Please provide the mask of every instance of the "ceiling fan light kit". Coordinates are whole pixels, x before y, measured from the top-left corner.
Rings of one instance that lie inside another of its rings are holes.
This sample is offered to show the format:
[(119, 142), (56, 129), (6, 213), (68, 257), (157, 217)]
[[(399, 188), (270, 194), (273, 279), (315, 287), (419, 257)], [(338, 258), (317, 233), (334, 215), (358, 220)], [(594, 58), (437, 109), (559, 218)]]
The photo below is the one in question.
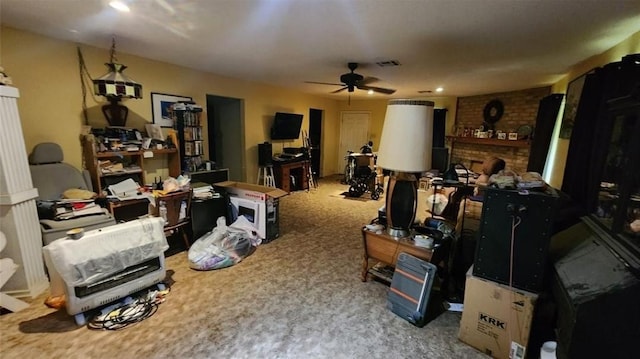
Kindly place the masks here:
[(371, 95), (371, 92), (389, 95), (393, 94), (397, 90), (393, 89), (371, 86), (368, 85), (379, 80), (373, 77), (365, 77), (355, 72), (359, 64), (354, 62), (349, 62), (347, 66), (351, 72), (343, 74), (340, 77), (341, 83), (331, 83), (307, 81), (307, 83), (337, 86), (342, 86), (341, 88), (333, 91), (330, 93), (338, 93), (346, 90), (351, 93), (358, 89), (368, 91)]

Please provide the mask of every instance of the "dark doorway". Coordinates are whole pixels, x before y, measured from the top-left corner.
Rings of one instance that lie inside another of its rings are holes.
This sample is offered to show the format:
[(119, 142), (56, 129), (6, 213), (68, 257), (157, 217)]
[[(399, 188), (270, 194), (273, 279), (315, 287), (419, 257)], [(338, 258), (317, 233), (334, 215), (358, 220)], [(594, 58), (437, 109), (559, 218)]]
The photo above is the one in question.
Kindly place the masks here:
[(311, 146), (310, 153), (311, 158), (310, 162), (312, 174), (317, 178), (322, 177), (321, 168), (321, 142), (322, 124), (323, 110), (315, 109), (309, 109), (309, 138)]
[(240, 181), (246, 181), (246, 176), (244, 169), (244, 147), (243, 124), (244, 113), (243, 109), (244, 103), (242, 99), (225, 97), (207, 94), (208, 147), (210, 160), (215, 161), (218, 168), (225, 168), (229, 169), (229, 180)]
[(446, 117), (447, 109), (434, 109), (433, 139), (433, 147), (440, 148), (445, 147), (445, 137)]

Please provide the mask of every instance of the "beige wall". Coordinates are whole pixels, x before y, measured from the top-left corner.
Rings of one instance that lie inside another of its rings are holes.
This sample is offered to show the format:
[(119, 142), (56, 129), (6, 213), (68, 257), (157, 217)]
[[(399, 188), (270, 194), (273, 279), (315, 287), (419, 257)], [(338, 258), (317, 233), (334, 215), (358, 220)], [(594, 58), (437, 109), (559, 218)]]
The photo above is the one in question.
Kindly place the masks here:
[[(244, 141), (245, 177), (247, 182), (254, 182), (257, 172), (257, 144), (269, 139), (269, 129), (276, 110), (305, 114), (303, 128), (308, 128), (308, 117), (309, 107), (324, 110), (324, 128), (330, 131), (323, 141), (322, 172), (326, 174), (336, 173), (337, 142), (330, 132), (338, 126), (338, 101), (280, 88), (233, 79), (118, 52), (117, 59), (128, 67), (124, 73), (143, 85), (143, 99), (128, 99), (123, 102), (129, 109), (128, 127), (144, 129), (144, 124), (152, 122), (151, 92), (167, 93), (192, 97), (195, 102), (204, 106), (208, 94), (244, 99)], [(79, 134), (84, 121), (82, 114), (82, 97), (76, 44), (49, 38), (12, 28), (2, 27), (0, 47), (0, 63), (20, 91), (19, 108), (27, 152), (31, 151), (35, 144), (46, 141), (59, 143), (63, 148), (66, 161), (81, 169), (82, 163)], [(109, 60), (109, 51), (83, 45), (81, 49), (88, 70), (92, 77), (99, 77), (108, 71), (104, 64)], [(105, 127), (107, 123), (99, 109), (106, 101), (101, 97), (93, 98), (90, 88), (87, 100), (90, 124), (96, 127)], [(144, 162), (149, 176), (158, 174), (166, 176), (163, 160)], [(294, 145), (302, 145), (302, 140), (298, 140)]]

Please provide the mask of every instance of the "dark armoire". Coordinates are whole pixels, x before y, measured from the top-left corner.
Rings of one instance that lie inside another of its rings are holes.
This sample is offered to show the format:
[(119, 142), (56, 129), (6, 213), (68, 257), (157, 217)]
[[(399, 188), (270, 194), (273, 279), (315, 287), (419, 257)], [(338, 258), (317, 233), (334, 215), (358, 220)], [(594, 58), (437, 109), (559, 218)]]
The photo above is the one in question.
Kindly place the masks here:
[(571, 135), (562, 188), (585, 212), (580, 222), (557, 234), (552, 238), (551, 253), (554, 261), (552, 291), (557, 307), (557, 358), (628, 358), (634, 356), (640, 336), (640, 231), (638, 227), (640, 219), (640, 54), (625, 56), (622, 60), (590, 71), (586, 76)]

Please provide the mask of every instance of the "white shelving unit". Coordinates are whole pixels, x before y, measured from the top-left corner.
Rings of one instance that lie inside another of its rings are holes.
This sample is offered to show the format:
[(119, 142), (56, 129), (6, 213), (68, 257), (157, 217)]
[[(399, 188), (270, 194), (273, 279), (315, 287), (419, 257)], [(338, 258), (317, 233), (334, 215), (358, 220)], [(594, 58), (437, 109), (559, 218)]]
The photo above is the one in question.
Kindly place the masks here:
[(27, 156), (17, 103), (19, 92), (17, 88), (6, 86), (0, 86), (0, 120), (2, 129), (0, 136), (0, 228), (7, 238), (7, 244), (0, 257), (9, 257), (19, 266), (13, 275), (2, 288), (2, 292), (17, 297), (35, 297), (47, 289), (49, 284), (44, 268), (42, 249), (43, 245), (37, 212), (36, 201), (39, 192), (34, 188), (28, 165)]

